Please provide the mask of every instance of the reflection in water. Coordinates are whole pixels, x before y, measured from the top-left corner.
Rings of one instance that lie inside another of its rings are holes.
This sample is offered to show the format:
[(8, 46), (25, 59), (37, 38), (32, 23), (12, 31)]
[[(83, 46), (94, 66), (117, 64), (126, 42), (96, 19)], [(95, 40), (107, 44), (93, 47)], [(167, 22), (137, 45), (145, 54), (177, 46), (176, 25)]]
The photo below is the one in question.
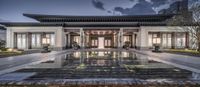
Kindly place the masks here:
[(44, 78), (59, 79), (70, 79), (91, 78), (130, 78), (151, 79), (187, 79), (192, 77), (192, 72), (188, 71), (174, 67), (173, 66), (158, 62), (148, 59), (148, 56), (132, 52), (111, 51), (83, 51), (79, 52), (76, 52), (71, 54), (58, 56), (53, 62), (46, 62), (31, 66), (30, 68), (24, 69), (15, 72), (38, 72), (38, 74), (30, 78), (31, 79), (40, 79)]

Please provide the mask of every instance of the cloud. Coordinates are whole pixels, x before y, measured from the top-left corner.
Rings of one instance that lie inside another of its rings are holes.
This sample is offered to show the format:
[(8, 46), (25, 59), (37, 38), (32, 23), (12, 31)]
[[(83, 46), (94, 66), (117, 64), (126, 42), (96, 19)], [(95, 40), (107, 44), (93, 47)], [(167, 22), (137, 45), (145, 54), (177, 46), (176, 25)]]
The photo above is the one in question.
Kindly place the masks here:
[(6, 20), (0, 19), (0, 22), (9, 22)]
[(152, 4), (153, 2), (152, 6), (154, 7), (158, 7), (167, 3), (168, 0), (151, 0)]
[(115, 7), (114, 10), (121, 13), (125, 15), (142, 15), (155, 14), (156, 13), (152, 8), (152, 4), (151, 3), (146, 1), (147, 0), (139, 0), (139, 2), (135, 5), (133, 7), (129, 8)]
[(106, 10), (104, 7), (104, 3), (98, 0), (92, 0), (92, 3), (95, 8), (102, 10)]

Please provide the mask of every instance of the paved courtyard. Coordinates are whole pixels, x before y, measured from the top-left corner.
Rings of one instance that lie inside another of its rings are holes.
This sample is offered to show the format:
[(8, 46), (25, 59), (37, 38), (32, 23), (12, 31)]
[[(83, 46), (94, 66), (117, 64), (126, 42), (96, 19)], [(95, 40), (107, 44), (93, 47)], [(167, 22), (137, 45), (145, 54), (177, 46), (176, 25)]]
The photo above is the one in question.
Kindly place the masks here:
[[(69, 52), (73, 52), (73, 50), (67, 50), (63, 51), (54, 51), (50, 53), (44, 53), (46, 54), (38, 53), (37, 53), (25, 55), (16, 56), (4, 58), (0, 58), (0, 74), (2, 74), (6, 72), (15, 71), (17, 69), (19, 69), (29, 64), (40, 63), (40, 62), (55, 58), (55, 56), (60, 54)], [(154, 53), (150, 51), (142, 51), (133, 49), (129, 50), (132, 51), (140, 53), (145, 55), (149, 55), (149, 59), (150, 58), (157, 61), (166, 63), (181, 68), (188, 70), (193, 71), (200, 73), (200, 58), (198, 57), (189, 56), (176, 54), (164, 53)], [(114, 49), (108, 49), (111, 50), (116, 50)], [(95, 50), (97, 49), (92, 49)]]
[(27, 65), (41, 63), (39, 62), (47, 61), (47, 60), (55, 58), (55, 56), (56, 56), (63, 52), (72, 52), (72, 50), (66, 50), (64, 51), (53, 51), (49, 53), (37, 53), (24, 55), (9, 57), (4, 58), (0, 58), (0, 74), (2, 74), (10, 72), (26, 67)]
[(192, 71), (199, 73), (200, 73), (200, 57), (188, 56), (187, 55), (173, 54), (162, 52), (164, 53), (156, 53), (149, 51), (141, 51), (133, 49), (130, 50), (133, 51), (138, 52), (145, 55), (146, 55), (150, 56), (148, 57), (156, 61), (162, 62), (168, 64), (173, 65), (180, 68)]

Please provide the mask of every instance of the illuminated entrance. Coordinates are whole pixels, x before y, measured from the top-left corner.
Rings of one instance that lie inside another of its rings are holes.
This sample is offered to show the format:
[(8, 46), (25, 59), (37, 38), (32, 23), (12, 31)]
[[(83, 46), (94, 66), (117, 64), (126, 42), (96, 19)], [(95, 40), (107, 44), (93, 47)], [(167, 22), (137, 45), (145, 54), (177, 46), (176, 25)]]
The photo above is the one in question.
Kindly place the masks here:
[(81, 47), (84, 48), (96, 48), (100, 49), (109, 48), (121, 48), (126, 44), (124, 43), (129, 42), (131, 48), (136, 46), (136, 34), (134, 33), (139, 32), (135, 29), (132, 30), (128, 29), (123, 29), (117, 28), (119, 29), (66, 29), (67, 34), (66, 35), (66, 46), (70, 47), (71, 48), (73, 43), (75, 42), (76, 43)]
[(104, 49), (104, 48), (105, 44), (104, 46), (105, 40), (104, 42), (104, 37), (98, 37), (98, 44), (99, 42), (98, 47), (100, 49)]

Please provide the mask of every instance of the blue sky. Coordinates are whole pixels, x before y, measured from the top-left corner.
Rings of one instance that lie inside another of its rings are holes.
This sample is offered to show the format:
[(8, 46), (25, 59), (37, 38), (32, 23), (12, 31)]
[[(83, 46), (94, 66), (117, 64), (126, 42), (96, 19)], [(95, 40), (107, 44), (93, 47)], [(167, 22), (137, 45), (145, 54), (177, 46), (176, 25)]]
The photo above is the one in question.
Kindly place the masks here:
[[(98, 15), (102, 16), (111, 15), (138, 15), (155, 14), (159, 12), (160, 10), (168, 8), (170, 4), (178, 0), (0, 0), (0, 21), (20, 22), (35, 21), (31, 19), (23, 16), (22, 14), (24, 13), (41, 14), (60, 15), (88, 15), (86, 16), (93, 15)], [(199, 0), (188, 0), (191, 2), (190, 3), (198, 1)]]

